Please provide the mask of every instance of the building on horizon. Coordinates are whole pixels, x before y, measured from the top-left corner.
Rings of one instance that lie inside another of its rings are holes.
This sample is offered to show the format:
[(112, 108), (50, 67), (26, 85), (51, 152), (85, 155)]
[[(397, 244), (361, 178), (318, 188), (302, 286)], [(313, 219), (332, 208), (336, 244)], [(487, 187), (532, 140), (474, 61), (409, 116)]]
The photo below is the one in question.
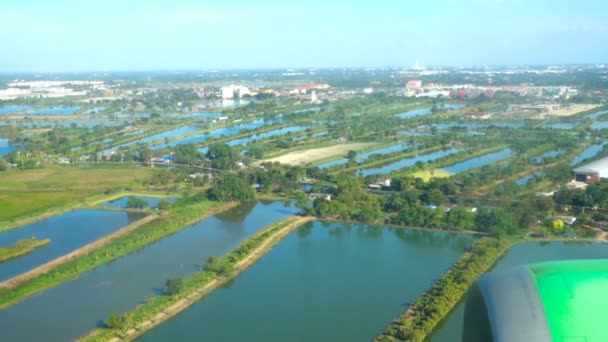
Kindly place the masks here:
[(241, 98), (245, 95), (250, 95), (251, 93), (250, 89), (249, 88), (244, 86), (231, 84), (231, 85), (223, 87), (221, 87), (221, 95), (223, 99)]

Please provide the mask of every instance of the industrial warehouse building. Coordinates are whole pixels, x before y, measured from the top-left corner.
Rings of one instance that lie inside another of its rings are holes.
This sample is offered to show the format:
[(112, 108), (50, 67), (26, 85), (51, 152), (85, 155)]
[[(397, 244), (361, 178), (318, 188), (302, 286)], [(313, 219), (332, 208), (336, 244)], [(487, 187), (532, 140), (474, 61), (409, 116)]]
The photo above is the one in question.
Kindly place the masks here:
[(608, 178), (608, 157), (606, 157), (595, 161), (578, 167), (573, 170), (576, 181), (582, 182), (591, 183), (604, 179)]

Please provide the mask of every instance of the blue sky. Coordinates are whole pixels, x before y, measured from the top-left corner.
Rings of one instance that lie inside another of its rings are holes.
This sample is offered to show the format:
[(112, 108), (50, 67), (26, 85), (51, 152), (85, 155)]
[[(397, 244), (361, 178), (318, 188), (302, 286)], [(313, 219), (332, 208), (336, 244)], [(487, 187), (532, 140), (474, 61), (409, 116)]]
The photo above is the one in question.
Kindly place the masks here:
[(473, 0), (327, 1), (230, 0), (226, 1), (88, 0), (1, 0), (0, 5), (0, 71), (37, 71), (170, 70), (196, 69), (407, 66), (418, 60), (424, 65), (464, 65), (603, 63), (608, 63), (608, 0)]

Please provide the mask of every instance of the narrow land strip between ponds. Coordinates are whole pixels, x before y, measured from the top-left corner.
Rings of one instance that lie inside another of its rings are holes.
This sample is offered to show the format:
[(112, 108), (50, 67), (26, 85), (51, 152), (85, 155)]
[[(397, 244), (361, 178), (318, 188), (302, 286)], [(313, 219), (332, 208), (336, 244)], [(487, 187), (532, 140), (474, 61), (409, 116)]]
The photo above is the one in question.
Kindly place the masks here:
[(146, 223), (148, 223), (160, 217), (157, 215), (153, 214), (136, 221), (116, 231), (77, 249), (26, 272), (4, 281), (0, 283), (0, 288), (12, 288), (23, 282), (36, 277), (41, 274), (46, 273), (59, 266), (88, 253), (105, 245), (112, 240), (126, 235), (132, 232)]
[[(271, 225), (249, 239), (253, 239), (278, 226), (286, 223), (288, 224), (266, 238), (253, 250), (236, 263), (233, 267), (233, 270), (228, 277), (215, 278), (207, 282), (187, 295), (170, 303), (171, 305), (163, 309), (151, 318), (139, 323), (137, 328), (132, 328), (122, 333), (120, 338), (114, 335), (108, 338), (101, 338), (100, 333), (108, 329), (96, 329), (76, 341), (89, 341), (89, 340), (110, 342), (131, 341), (142, 335), (153, 328), (168, 320), (189, 307), (222, 285), (235, 278), (242, 272), (259, 260), (278, 243), (291, 232), (308, 222), (315, 220), (315, 217), (305, 217), (293, 216)], [(242, 245), (247, 244), (246, 240)]]
[[(182, 214), (169, 212), (154, 214), (131, 224), (114, 233), (59, 258), (51, 262), (19, 276), (0, 283), (0, 310), (15, 304), (43, 291), (69, 280), (75, 279), (82, 273), (101, 266), (111, 261), (131, 253), (179, 231), (207, 217), (227, 210), (237, 206), (239, 202), (229, 202), (220, 205), (211, 201), (201, 207), (196, 205), (186, 210), (195, 212)], [(144, 227), (146, 232), (140, 233)]]
[[(91, 209), (102, 210), (107, 208), (101, 207), (95, 207), (102, 203), (115, 200), (122, 197), (141, 196), (159, 198), (174, 197), (179, 197), (179, 194), (175, 193), (170, 193), (164, 192), (160, 193), (142, 192), (134, 192), (122, 191), (116, 193), (105, 195), (96, 195), (78, 200), (71, 201), (63, 204), (59, 204), (46, 209), (42, 209), (36, 212), (5, 221), (0, 221), (0, 233), (10, 230), (20, 228), (26, 225), (30, 224), (55, 216), (74, 210), (83, 209)], [(130, 211), (124, 209), (121, 211)]]

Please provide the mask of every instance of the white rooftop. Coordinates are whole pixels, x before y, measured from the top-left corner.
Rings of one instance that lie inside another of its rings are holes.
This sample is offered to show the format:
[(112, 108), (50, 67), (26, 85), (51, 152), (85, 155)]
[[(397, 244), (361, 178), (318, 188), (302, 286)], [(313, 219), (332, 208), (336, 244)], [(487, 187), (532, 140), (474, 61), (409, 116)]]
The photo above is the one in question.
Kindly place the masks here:
[(593, 173), (598, 173), (600, 178), (608, 178), (608, 156), (603, 158), (595, 161), (578, 167), (573, 170), (576, 173), (586, 174)]

